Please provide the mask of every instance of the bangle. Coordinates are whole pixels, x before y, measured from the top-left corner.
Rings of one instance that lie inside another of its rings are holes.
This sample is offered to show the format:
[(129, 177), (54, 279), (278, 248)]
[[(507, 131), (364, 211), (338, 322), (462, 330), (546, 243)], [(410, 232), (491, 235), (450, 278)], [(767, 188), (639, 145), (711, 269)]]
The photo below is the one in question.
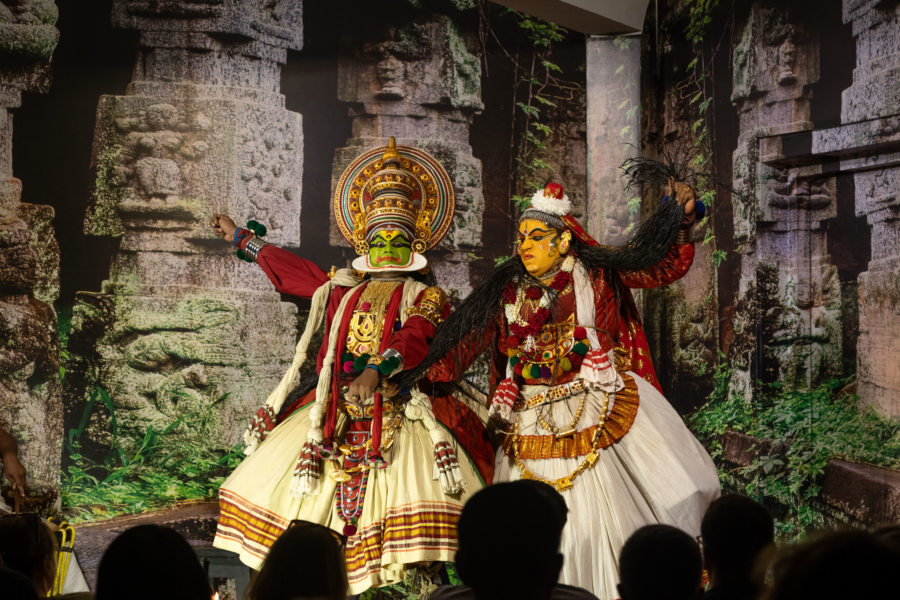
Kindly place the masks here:
[(371, 364), (366, 364), (363, 370), (367, 369), (371, 369), (375, 371), (378, 375), (379, 379), (379, 381), (381, 380), (383, 376), (378, 365), (369, 363)]
[(680, 229), (676, 237), (675, 242), (677, 244), (688, 244), (692, 243), (691, 239), (691, 230), (690, 226)]
[(389, 348), (381, 354), (383, 360), (379, 366), (380, 371), (386, 377), (390, 377), (402, 371), (404, 367), (404, 361), (402, 355), (396, 350), (392, 348)]
[(269, 245), (256, 237), (252, 237), (246, 244), (244, 248), (244, 253), (247, 258), (248, 262), (255, 262), (260, 251), (264, 246)]

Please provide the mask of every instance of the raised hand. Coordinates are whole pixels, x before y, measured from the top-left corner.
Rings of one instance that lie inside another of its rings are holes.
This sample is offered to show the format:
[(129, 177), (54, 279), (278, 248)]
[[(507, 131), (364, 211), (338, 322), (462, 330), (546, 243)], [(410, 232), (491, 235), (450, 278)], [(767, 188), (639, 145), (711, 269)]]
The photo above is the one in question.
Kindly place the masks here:
[(210, 224), (214, 232), (219, 236), (228, 241), (233, 239), (234, 232), (237, 228), (237, 227), (233, 220), (227, 215), (220, 213), (215, 213), (210, 219)]
[(670, 177), (668, 183), (668, 194), (670, 198), (674, 196), (675, 199), (678, 204), (684, 206), (684, 212), (685, 216), (691, 215), (694, 211), (696, 203), (694, 190), (688, 185), (684, 183), (675, 181), (673, 177)]

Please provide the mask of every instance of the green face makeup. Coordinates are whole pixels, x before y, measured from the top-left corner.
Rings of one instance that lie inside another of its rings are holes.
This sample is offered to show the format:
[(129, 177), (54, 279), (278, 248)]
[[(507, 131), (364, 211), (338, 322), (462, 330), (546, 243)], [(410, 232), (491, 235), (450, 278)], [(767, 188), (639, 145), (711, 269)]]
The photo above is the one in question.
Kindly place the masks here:
[(369, 243), (369, 263), (376, 268), (399, 268), (408, 266), (411, 262), (412, 251), (410, 242), (402, 232), (397, 230), (378, 231)]

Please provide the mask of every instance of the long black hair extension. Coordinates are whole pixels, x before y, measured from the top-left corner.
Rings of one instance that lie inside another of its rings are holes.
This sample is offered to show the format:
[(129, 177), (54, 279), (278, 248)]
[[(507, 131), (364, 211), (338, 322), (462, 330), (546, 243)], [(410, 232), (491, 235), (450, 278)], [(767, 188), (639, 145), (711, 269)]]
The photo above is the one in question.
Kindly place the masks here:
[[(590, 246), (573, 237), (570, 253), (574, 251), (593, 277), (603, 273), (613, 290), (616, 298), (617, 310), (633, 310), (633, 303), (623, 301), (627, 292), (616, 272), (643, 270), (658, 264), (665, 256), (675, 240), (684, 217), (684, 208), (672, 200), (666, 203), (640, 227), (633, 237), (624, 246)], [(491, 324), (498, 321), (502, 313), (502, 295), (509, 282), (518, 282), (527, 277), (533, 285), (542, 285), (529, 276), (519, 256), (513, 256), (494, 270), (487, 280), (477, 287), (440, 326), (425, 358), (418, 366), (404, 373), (399, 382), (401, 386), (411, 385), (425, 374), (430, 367), (449, 353), (463, 340), (481, 340), (488, 334)]]

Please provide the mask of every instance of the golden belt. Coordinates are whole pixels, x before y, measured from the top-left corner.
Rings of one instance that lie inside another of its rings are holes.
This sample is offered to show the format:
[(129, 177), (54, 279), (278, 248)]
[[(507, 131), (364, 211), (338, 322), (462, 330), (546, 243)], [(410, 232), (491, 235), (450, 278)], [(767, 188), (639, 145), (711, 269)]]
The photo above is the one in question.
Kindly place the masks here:
[(534, 395), (525, 400), (520, 400), (515, 403), (513, 407), (514, 412), (537, 407), (545, 403), (549, 404), (570, 397), (587, 389), (587, 387), (583, 379), (577, 379), (569, 383), (553, 386), (544, 391)]
[[(374, 413), (374, 405), (367, 405), (362, 407), (355, 405), (346, 403), (342, 403), (341, 410), (350, 417), (358, 419), (365, 418), (372, 418)], [(387, 414), (394, 411), (395, 407), (394, 402), (382, 402), (382, 414)], [(399, 405), (395, 406), (399, 408)]]

